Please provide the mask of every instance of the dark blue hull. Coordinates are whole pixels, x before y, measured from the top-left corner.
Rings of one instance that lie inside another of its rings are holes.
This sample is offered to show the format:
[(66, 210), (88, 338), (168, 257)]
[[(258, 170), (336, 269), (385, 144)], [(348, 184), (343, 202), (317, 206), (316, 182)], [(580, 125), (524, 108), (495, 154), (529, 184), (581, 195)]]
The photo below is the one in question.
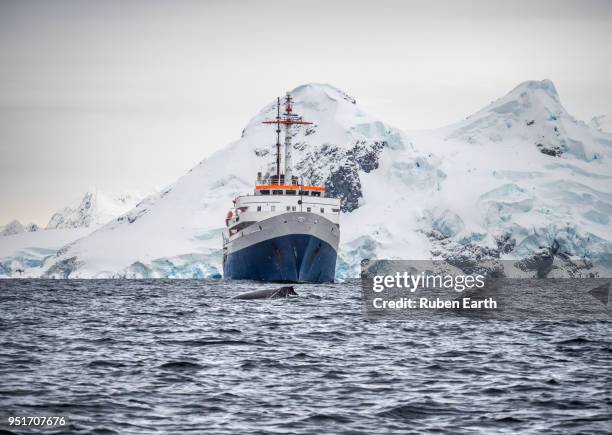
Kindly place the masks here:
[(229, 279), (241, 279), (274, 282), (308, 282), (321, 283), (334, 281), (337, 252), (331, 245), (314, 236), (305, 234), (291, 234), (263, 241), (224, 256), (223, 260), (224, 278)]

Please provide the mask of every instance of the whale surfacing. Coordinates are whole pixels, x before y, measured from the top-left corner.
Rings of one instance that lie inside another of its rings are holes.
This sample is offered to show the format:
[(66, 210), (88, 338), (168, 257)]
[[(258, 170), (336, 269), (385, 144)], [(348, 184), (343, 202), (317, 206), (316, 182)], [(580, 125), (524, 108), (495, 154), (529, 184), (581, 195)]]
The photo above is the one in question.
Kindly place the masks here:
[(254, 291), (243, 293), (239, 295), (234, 297), (234, 299), (246, 300), (265, 299), (270, 299), (283, 298), (295, 296), (299, 296), (294, 290), (293, 286), (285, 286), (275, 289), (267, 289)]

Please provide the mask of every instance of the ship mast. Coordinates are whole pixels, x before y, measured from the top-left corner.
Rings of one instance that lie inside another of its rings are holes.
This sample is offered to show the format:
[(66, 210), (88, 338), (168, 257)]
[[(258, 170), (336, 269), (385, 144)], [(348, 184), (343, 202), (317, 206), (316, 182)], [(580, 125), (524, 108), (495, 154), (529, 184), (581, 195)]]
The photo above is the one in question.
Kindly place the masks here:
[[(292, 185), (292, 160), (291, 156), (292, 152), (291, 139), (291, 128), (292, 122), (285, 123), (285, 180), (285, 182)], [(292, 100), (290, 95), (287, 91), (285, 98), (285, 111), (284, 115), (286, 119), (290, 120), (297, 115), (292, 114), (292, 105), (291, 107)]]
[(301, 125), (312, 124), (312, 122), (303, 121), (300, 116), (293, 113), (292, 105), (293, 99), (288, 91), (285, 97), (285, 110), (282, 116), (280, 114), (280, 98), (277, 98), (277, 116), (275, 120), (271, 120), (263, 121), (264, 124), (276, 124), (277, 142), (277, 154), (276, 158), (277, 172), (276, 182), (281, 185), (280, 162), (280, 137), (281, 125), (285, 125), (285, 139), (284, 143), (285, 147), (285, 156), (284, 179), (286, 184), (293, 184), (292, 164), (291, 151), (292, 153), (291, 134), (291, 125)]
[(279, 120), (280, 122), (280, 97), (277, 97), (277, 114), (276, 118), (277, 122), (276, 131), (277, 135), (276, 146), (276, 179), (280, 181), (280, 161), (281, 159), (280, 154), (281, 150), (280, 137), (281, 130)]

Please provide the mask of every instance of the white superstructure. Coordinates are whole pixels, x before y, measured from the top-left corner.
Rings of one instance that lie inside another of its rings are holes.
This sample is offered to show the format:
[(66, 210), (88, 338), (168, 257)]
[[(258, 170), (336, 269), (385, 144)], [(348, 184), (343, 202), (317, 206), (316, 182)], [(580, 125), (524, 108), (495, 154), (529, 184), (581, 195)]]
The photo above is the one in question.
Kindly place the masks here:
[(228, 229), (227, 238), (231, 240), (237, 236), (241, 230), (256, 222), (286, 213), (297, 212), (313, 213), (321, 216), (339, 227), (340, 199), (325, 197), (323, 188), (309, 186), (257, 185), (253, 195), (238, 196), (234, 201), (234, 209), (227, 214), (226, 225)]

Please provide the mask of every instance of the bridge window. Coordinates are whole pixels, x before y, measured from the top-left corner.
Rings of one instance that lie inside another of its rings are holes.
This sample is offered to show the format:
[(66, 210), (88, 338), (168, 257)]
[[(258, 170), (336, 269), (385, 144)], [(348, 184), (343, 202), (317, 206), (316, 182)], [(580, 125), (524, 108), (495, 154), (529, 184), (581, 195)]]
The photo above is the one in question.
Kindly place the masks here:
[(311, 212), (311, 207), (307, 207), (307, 212)]
[(292, 206), (292, 211), (296, 211), (296, 206)]
[(294, 190), (286, 190), (285, 193), (287, 195), (296, 195), (296, 191)]
[(268, 190), (260, 190), (260, 194), (263, 195), (270, 195), (270, 191)]
[(311, 194), (311, 196), (320, 197), (320, 192), (316, 191), (313, 191)]
[(334, 208), (333, 207), (332, 212), (339, 213), (340, 211), (340, 209), (338, 208)]
[(290, 206), (286, 206), (286, 211), (290, 211), (291, 209), (291, 207)]
[(300, 195), (307, 196), (309, 195), (309, 191), (301, 190), (299, 192)]
[(281, 195), (283, 194), (283, 190), (273, 190), (272, 193), (274, 195)]
[(324, 208), (320, 208), (320, 213), (324, 213)]
[(257, 211), (261, 211), (262, 207), (261, 209), (261, 206), (257, 206)]

